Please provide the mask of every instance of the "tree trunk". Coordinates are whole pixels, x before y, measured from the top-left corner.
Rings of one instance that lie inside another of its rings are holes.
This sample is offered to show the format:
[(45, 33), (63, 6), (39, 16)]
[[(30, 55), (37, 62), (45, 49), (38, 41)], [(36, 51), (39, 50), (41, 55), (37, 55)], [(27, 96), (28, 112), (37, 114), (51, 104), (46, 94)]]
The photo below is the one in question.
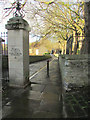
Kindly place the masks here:
[(83, 54), (90, 54), (89, 46), (90, 40), (90, 0), (89, 2), (85, 2), (85, 8), (84, 6), (85, 16), (85, 39), (82, 45), (82, 47), (80, 53)]
[(75, 33), (75, 39), (74, 43), (75, 41), (74, 46), (74, 50), (73, 54), (77, 54), (77, 47), (78, 35), (76, 30)]

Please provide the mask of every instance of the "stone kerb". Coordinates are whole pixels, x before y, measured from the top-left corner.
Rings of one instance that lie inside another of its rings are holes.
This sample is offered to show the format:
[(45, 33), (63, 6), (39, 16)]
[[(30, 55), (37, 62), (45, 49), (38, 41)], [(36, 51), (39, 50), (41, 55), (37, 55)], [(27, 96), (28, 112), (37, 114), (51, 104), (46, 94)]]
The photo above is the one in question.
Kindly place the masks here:
[(59, 56), (59, 61), (60, 67), (62, 78), (62, 82), (65, 90), (70, 90), (72, 88), (76, 87), (80, 87), (89, 85), (89, 81), (88, 76), (89, 75), (88, 70), (88, 62), (89, 58), (88, 60), (88, 55), (61, 55), (63, 56)]
[(30, 31), (29, 26), (29, 24), (25, 20), (20, 17), (16, 17), (9, 19), (9, 20), (6, 25), (7, 26), (5, 26), (8, 31), (8, 55), (9, 61), (8, 59), (9, 65), (9, 86), (16, 87), (24, 87), (28, 84), (30, 83), (29, 80), (29, 29)]

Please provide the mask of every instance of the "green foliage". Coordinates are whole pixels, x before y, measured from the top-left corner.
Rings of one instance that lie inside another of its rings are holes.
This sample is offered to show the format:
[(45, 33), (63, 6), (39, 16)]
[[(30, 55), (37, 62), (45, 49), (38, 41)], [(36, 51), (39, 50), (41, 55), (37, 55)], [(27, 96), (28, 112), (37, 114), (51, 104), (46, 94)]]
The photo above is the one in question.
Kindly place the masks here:
[[(44, 55), (40, 56), (36, 55), (34, 56), (29, 56), (29, 64), (36, 62), (42, 61), (48, 59), (52, 57), (49, 55)], [(5, 70), (3, 69), (8, 69), (8, 55), (7, 57), (6, 55), (2, 57), (2, 69)]]
[(51, 58), (51, 56), (49, 55), (44, 55), (40, 56), (37, 55), (33, 56), (29, 56), (29, 63), (32, 63), (41, 61)]
[(77, 54), (80, 54), (80, 50), (77, 50)]

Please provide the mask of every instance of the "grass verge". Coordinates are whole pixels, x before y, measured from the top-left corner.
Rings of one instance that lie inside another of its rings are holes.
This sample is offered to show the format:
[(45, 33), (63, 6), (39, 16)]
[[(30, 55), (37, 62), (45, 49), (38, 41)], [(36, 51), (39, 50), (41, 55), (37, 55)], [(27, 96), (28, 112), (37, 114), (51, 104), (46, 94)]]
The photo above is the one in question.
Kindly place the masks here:
[(37, 56), (29, 56), (29, 63), (31, 64), (32, 63), (41, 61), (51, 58), (51, 56), (49, 55), (44, 55), (40, 56), (36, 55)]

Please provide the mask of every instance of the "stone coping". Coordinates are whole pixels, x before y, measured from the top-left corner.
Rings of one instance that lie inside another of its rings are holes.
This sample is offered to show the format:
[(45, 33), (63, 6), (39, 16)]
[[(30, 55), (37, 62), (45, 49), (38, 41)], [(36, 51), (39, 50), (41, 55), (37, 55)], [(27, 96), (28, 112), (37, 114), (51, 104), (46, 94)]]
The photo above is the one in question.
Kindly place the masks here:
[(29, 25), (27, 22), (27, 21), (20, 17), (12, 17), (14, 18), (10, 18), (8, 22), (8, 24), (14, 24), (19, 23), (27, 25)]
[(83, 54), (79, 55), (61, 55), (62, 58), (68, 60), (77, 60), (75, 59), (80, 60), (86, 59), (90, 60), (90, 54)]
[(14, 18), (10, 18), (6, 25), (5, 24), (6, 29), (11, 30), (20, 29), (24, 29), (28, 31), (30, 31), (30, 28), (28, 22), (21, 17), (12, 17)]

